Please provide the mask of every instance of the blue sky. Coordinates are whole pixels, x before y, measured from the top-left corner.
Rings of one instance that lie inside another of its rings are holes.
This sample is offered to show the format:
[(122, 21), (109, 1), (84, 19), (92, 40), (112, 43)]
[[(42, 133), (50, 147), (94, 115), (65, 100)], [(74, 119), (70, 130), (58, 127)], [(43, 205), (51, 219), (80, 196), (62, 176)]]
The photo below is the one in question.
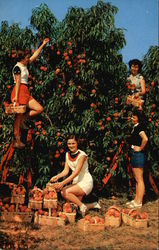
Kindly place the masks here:
[[(158, 37), (159, 21), (158, 17), (159, 7), (159, 0), (110, 0), (109, 2), (118, 7), (118, 12), (115, 17), (116, 27), (123, 28), (127, 44), (121, 51), (125, 63), (128, 63), (129, 60), (133, 58), (138, 58), (142, 60), (143, 57), (147, 52), (150, 46), (158, 45)], [(37, 0), (0, 0), (0, 22), (6, 20), (11, 24), (15, 22), (20, 24), (22, 27), (30, 25), (30, 18), (32, 14), (32, 9), (39, 6), (42, 3), (46, 3), (52, 12), (60, 22), (64, 18), (67, 12), (69, 7), (76, 7), (89, 8), (93, 5), (96, 5), (97, 0)]]

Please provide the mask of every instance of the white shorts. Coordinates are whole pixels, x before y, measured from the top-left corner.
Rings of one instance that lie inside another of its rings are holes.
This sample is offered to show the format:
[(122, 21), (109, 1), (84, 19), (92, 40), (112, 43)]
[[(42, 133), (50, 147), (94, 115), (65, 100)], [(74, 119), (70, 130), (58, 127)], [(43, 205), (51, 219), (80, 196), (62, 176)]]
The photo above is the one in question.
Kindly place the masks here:
[(73, 181), (73, 184), (77, 184), (85, 193), (86, 195), (90, 194), (93, 188), (93, 179), (91, 175), (90, 174), (90, 173), (86, 174), (82, 179), (83, 180), (77, 180), (76, 177)]

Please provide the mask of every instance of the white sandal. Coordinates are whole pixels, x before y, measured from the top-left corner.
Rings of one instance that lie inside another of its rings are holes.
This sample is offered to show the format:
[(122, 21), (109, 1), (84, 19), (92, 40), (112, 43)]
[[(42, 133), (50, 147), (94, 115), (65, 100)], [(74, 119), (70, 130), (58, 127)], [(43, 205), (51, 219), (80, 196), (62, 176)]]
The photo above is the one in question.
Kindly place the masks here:
[(83, 217), (84, 217), (86, 213), (88, 210), (87, 206), (86, 205), (82, 203), (82, 205), (80, 207), (80, 211)]

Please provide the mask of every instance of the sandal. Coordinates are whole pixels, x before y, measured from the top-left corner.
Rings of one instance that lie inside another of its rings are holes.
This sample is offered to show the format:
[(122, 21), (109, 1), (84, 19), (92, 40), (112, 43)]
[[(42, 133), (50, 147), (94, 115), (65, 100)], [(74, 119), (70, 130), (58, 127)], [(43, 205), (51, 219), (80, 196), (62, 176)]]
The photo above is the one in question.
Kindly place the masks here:
[(127, 202), (126, 205), (129, 206), (129, 205), (134, 203), (134, 200)]
[(86, 205), (82, 203), (82, 205), (80, 207), (80, 211), (83, 217), (85, 216), (87, 211), (88, 211), (88, 209)]
[(134, 202), (128, 205), (129, 208), (141, 208), (142, 207), (142, 203), (138, 204), (134, 201)]

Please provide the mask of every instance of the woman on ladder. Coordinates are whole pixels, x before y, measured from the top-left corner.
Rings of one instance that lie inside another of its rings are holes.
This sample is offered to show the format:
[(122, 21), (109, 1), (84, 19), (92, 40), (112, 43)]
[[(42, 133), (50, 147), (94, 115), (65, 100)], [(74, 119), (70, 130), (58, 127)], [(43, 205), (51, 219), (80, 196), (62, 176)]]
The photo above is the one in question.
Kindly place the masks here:
[(18, 56), (18, 61), (16, 65), (14, 66), (13, 71), (13, 76), (15, 85), (11, 94), (11, 101), (17, 105), (26, 105), (28, 109), (29, 107), (29, 112), (26, 114), (16, 114), (16, 116), (14, 124), (14, 142), (13, 146), (16, 148), (20, 148), (20, 149), (25, 147), (25, 144), (21, 142), (20, 135), (20, 126), (25, 127), (24, 121), (28, 118), (26, 117), (31, 117), (39, 114), (43, 112), (43, 108), (30, 94), (28, 88), (28, 79), (29, 73), (27, 67), (28, 64), (33, 62), (36, 60), (44, 46), (49, 42), (49, 38), (45, 38), (42, 43), (30, 58), (30, 56), (29, 51), (19, 51)]

